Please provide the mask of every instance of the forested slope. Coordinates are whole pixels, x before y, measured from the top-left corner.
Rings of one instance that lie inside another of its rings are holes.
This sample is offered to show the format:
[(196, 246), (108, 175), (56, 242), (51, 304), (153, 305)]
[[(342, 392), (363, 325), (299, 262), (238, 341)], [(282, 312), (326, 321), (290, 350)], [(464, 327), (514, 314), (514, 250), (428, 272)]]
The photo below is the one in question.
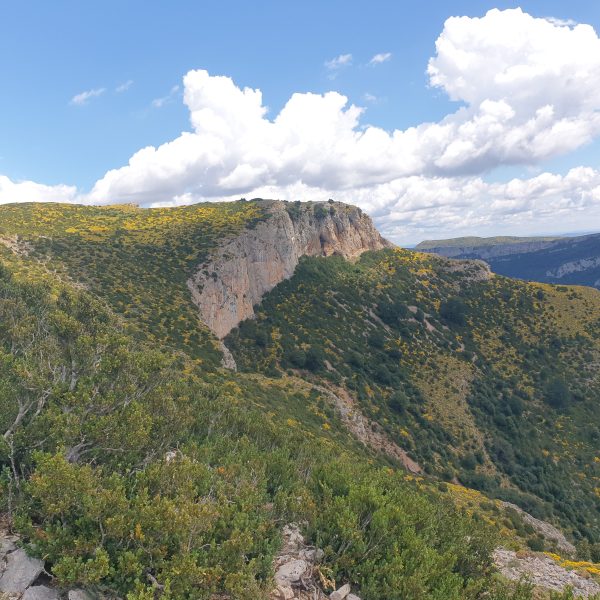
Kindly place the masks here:
[(449, 481), (454, 480), (515, 503), (541, 517), (560, 520), (576, 537), (599, 541), (600, 420), (598, 416), (600, 347), (600, 294), (594, 289), (530, 284), (490, 274), (482, 264), (453, 261), (399, 249), (365, 254), (355, 265), (335, 258), (304, 260), (291, 280), (281, 284), (263, 300), (257, 319), (245, 322), (225, 340), (243, 369), (271, 374), (292, 371), (334, 388), (343, 388), (353, 397), (365, 414), (374, 420), (428, 472)]

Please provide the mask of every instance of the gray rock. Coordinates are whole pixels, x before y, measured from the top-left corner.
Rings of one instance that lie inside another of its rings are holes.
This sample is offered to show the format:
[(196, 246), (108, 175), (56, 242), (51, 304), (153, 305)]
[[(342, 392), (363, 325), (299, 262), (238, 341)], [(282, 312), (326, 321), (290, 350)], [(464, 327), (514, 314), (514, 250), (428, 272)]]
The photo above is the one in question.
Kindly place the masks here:
[(284, 585), (298, 582), (308, 569), (308, 566), (307, 562), (301, 559), (293, 559), (279, 567), (276, 573), (275, 578), (276, 582), (281, 585)]
[(95, 597), (90, 593), (84, 590), (80, 589), (76, 589), (68, 592), (68, 600), (94, 600)]
[(288, 586), (278, 585), (272, 596), (278, 600), (293, 600), (295, 595), (293, 589)]
[(18, 549), (6, 555), (6, 567), (0, 579), (0, 592), (13, 593), (22, 593), (36, 580), (43, 570), (44, 565), (42, 561), (35, 558), (29, 557), (23, 549)]
[(350, 594), (351, 588), (350, 584), (345, 584), (337, 590), (333, 592), (330, 596), (330, 600), (342, 600), (346, 599), (349, 594)]
[(526, 552), (522, 555), (506, 549), (498, 548), (494, 551), (494, 560), (502, 575), (508, 579), (517, 581), (527, 577), (534, 585), (553, 591), (561, 592), (570, 587), (575, 597), (588, 597), (600, 594), (600, 584), (593, 579), (584, 578), (576, 571), (566, 569), (547, 555)]
[(7, 537), (0, 537), (0, 560), (4, 558), (8, 553), (15, 551), (17, 547), (16, 547), (14, 539)]
[(346, 600), (361, 600), (361, 598), (357, 596), (356, 595), (351, 593), (347, 596)]
[(292, 524), (285, 525), (282, 531), (284, 541), (284, 545), (282, 549), (284, 553), (288, 553), (296, 552), (304, 546), (304, 539), (297, 524)]
[(306, 549), (299, 552), (300, 557), (306, 560), (307, 562), (315, 564), (319, 563), (323, 559), (324, 555), (323, 550), (319, 549), (314, 549)]
[(59, 596), (56, 590), (46, 586), (34, 586), (27, 589), (22, 597), (22, 600), (59, 600)]
[(97, 597), (90, 592), (80, 589), (70, 590), (68, 596), (68, 600), (95, 600)]
[(520, 514), (526, 524), (530, 525), (541, 535), (546, 539), (556, 543), (558, 550), (571, 556), (576, 554), (576, 549), (574, 545), (569, 542), (561, 531), (549, 523), (538, 519), (534, 517), (516, 505), (508, 502), (502, 502), (503, 506), (514, 510)]

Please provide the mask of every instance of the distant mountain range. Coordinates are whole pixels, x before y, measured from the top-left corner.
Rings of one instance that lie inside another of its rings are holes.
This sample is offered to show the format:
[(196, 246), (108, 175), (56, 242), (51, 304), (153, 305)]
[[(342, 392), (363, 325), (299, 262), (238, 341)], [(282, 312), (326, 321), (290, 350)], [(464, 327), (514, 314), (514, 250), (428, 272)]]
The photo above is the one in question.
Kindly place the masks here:
[(469, 259), (481, 259), (487, 262), (494, 272), (511, 277), (548, 283), (591, 286), (600, 289), (600, 233), (571, 237), (493, 237), (489, 238), (467, 237), (444, 240), (431, 240), (422, 242), (414, 248), (419, 251), (433, 253), (452, 258)]

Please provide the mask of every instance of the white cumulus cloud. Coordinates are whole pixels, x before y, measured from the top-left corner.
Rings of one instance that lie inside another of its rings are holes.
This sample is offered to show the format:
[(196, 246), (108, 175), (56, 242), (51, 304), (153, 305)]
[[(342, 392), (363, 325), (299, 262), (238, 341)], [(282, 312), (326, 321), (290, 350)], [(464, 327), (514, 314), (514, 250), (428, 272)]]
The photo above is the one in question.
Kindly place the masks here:
[(75, 186), (61, 185), (50, 186), (37, 183), (30, 181), (23, 181), (15, 182), (5, 176), (0, 175), (0, 204), (12, 203), (35, 202), (59, 202), (64, 203), (75, 202), (77, 199), (77, 190)]
[[(363, 124), (365, 108), (354, 105), (341, 93), (294, 93), (277, 115), (268, 114), (260, 89), (237, 86), (231, 78), (197, 70), (188, 72), (183, 79), (183, 99), (190, 113), (191, 129), (170, 142), (138, 150), (123, 167), (107, 172), (81, 200), (94, 203), (135, 202), (146, 205), (166, 205), (254, 196), (305, 199), (333, 198), (356, 203), (372, 214), (385, 233), (397, 241), (415, 241), (432, 232), (445, 234), (506, 228), (527, 233), (547, 231), (553, 227), (585, 228), (586, 215), (600, 215), (599, 173), (594, 169), (578, 168), (564, 175), (545, 174), (500, 184), (486, 183), (484, 174), (501, 165), (535, 165), (548, 158), (577, 149), (600, 135), (600, 39), (589, 25), (560, 23), (544, 18), (535, 18), (518, 9), (501, 11), (493, 9), (481, 18), (455, 17), (447, 19), (427, 68), (431, 86), (442, 90), (461, 105), (442, 120), (390, 131)], [(348, 53), (327, 62), (333, 72), (353, 61)], [(178, 92), (174, 87), (169, 95), (155, 101), (158, 108)]]
[(342, 54), (330, 60), (329, 60), (324, 63), (326, 68), (330, 70), (335, 70), (351, 65), (352, 61), (352, 54)]
[(385, 62), (390, 60), (392, 56), (392, 53), (388, 52), (384, 53), (379, 53), (374, 55), (369, 62), (369, 64), (373, 65), (377, 65)]
[(545, 158), (573, 150), (597, 136), (600, 128), (600, 41), (591, 27), (580, 25), (573, 28), (558, 26), (515, 9), (506, 11), (491, 10), (483, 18), (449, 18), (436, 44), (437, 54), (428, 63), (431, 85), (443, 88), (452, 99), (463, 101), (464, 106), (437, 123), (426, 123), (404, 130), (387, 131), (373, 126), (361, 127), (362, 108), (351, 104), (346, 97), (334, 91), (325, 94), (295, 93), (275, 118), (269, 120), (260, 89), (240, 88), (228, 77), (210, 75), (204, 70), (191, 71), (184, 77), (184, 100), (189, 110), (193, 130), (161, 146), (144, 148), (134, 155), (127, 166), (109, 172), (94, 187), (91, 197), (97, 201), (125, 200), (144, 202), (149, 196), (160, 202), (185, 193), (207, 198), (250, 191), (263, 185), (282, 186), (298, 183), (327, 190), (350, 190), (413, 176), (449, 178), (480, 174), (500, 165), (534, 164)]
[(70, 101), (70, 104), (80, 106), (87, 104), (92, 98), (98, 97), (105, 93), (106, 89), (104, 88), (97, 88), (95, 89), (87, 90), (73, 96)]

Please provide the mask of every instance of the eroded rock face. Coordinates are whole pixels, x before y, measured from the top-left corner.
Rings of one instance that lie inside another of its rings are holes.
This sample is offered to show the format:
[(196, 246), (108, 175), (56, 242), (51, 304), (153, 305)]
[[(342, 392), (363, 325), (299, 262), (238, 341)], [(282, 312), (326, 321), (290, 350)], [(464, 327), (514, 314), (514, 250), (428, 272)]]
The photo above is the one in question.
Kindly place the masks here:
[(258, 303), (263, 295), (285, 279), (290, 278), (302, 256), (328, 256), (336, 254), (352, 260), (365, 251), (381, 249), (390, 245), (376, 230), (370, 218), (358, 208), (340, 203), (311, 203), (303, 204), (278, 201), (264, 201), (269, 217), (252, 229), (247, 229), (240, 235), (222, 245), (205, 264), (200, 265), (196, 273), (188, 282), (194, 302), (199, 308), (202, 321), (221, 339), (243, 320), (254, 315), (254, 305)]

